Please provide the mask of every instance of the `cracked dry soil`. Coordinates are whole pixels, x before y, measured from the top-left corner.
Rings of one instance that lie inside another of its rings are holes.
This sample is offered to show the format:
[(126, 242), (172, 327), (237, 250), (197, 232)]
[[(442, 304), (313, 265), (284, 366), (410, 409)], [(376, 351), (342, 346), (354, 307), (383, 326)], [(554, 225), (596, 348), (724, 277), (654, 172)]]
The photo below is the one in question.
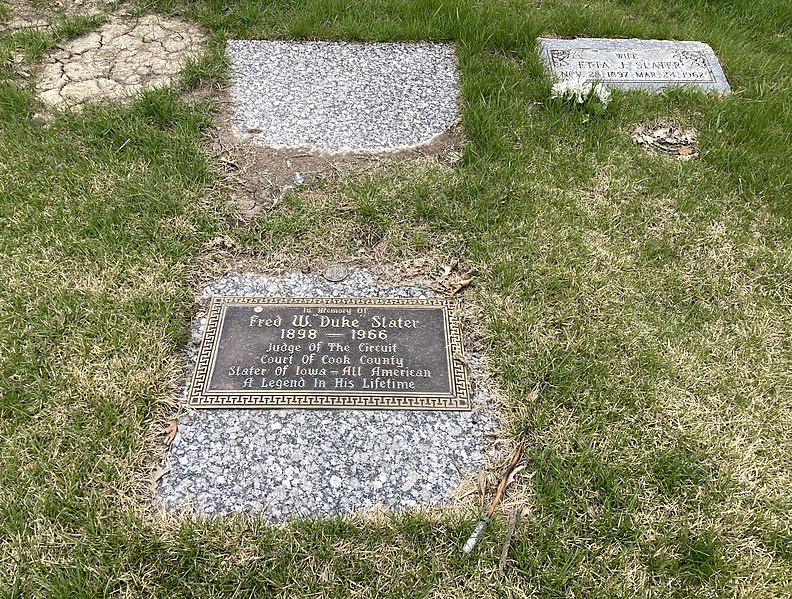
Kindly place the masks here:
[(60, 108), (75, 107), (92, 100), (103, 99), (122, 99), (136, 94), (143, 90), (170, 84), (173, 78), (183, 67), (189, 57), (194, 56), (200, 51), (205, 37), (197, 25), (181, 19), (150, 15), (134, 20), (124, 20), (116, 16), (96, 31), (65, 43), (44, 59), (36, 89), (40, 97), (48, 106)]

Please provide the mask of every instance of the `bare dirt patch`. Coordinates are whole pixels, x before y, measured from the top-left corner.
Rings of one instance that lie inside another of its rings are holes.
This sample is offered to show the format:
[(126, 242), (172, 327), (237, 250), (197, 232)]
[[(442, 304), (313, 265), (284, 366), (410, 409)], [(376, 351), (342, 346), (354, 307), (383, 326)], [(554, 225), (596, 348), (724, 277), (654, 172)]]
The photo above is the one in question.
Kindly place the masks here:
[(7, 30), (16, 30), (34, 27), (46, 28), (56, 19), (60, 19), (81, 16), (93, 16), (103, 14), (118, 3), (113, 1), (97, 0), (59, 0), (47, 2), (25, 2), (17, 0), (7, 0), (1, 3), (8, 9), (10, 17), (5, 25), (0, 24), (0, 31)]
[(44, 59), (36, 89), (42, 100), (49, 106), (60, 108), (76, 107), (89, 101), (103, 99), (124, 99), (147, 89), (170, 84), (173, 78), (183, 67), (188, 59), (200, 52), (205, 36), (197, 25), (181, 19), (150, 15), (132, 20), (115, 17), (96, 31), (65, 43)]
[(457, 125), (423, 145), (391, 151), (331, 153), (307, 149), (275, 148), (260, 145), (235, 134), (233, 126), (233, 104), (227, 91), (222, 91), (218, 99), (220, 108), (214, 118), (214, 126), (208, 131), (207, 146), (213, 158), (222, 165), (224, 178), (229, 190), (230, 201), (236, 211), (237, 225), (242, 225), (271, 208), (291, 189), (325, 178), (351, 172), (365, 172), (387, 163), (415, 160), (433, 160), (450, 167), (459, 160), (464, 139), (462, 128)]

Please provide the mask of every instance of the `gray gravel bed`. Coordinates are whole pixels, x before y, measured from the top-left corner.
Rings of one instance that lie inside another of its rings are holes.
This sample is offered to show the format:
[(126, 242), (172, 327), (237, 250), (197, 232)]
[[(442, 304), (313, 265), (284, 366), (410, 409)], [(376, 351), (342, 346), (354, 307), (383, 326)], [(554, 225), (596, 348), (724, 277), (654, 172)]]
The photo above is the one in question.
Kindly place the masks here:
[[(483, 370), (479, 356), (468, 353), (475, 391), (472, 412), (325, 410), (198, 410), (180, 419), (178, 430), (168, 456), (170, 471), (161, 480), (157, 491), (164, 509), (189, 506), (205, 516), (244, 511), (279, 521), (300, 515), (326, 515), (362, 510), (376, 505), (392, 510), (447, 503), (460, 482), (460, 471), (467, 476), (484, 465), (488, 448), (484, 436), (499, 429), (489, 404), (490, 391), (483, 383)], [(333, 284), (316, 275), (293, 274), (282, 277), (232, 274), (203, 289), (203, 296), (224, 295), (279, 297), (430, 297), (437, 294), (417, 287), (391, 287), (367, 270), (351, 270), (347, 279)], [(200, 314), (196, 321), (187, 361), (193, 364), (205, 321)]]
[(235, 106), (234, 126), (236, 134), (260, 144), (274, 147), (307, 148), (332, 152), (389, 150), (416, 146), (427, 142), (448, 129), (458, 118), (459, 81), (453, 47), (445, 44), (419, 43), (365, 43), (295, 41), (229, 40), (227, 48), (234, 78), (232, 93)]

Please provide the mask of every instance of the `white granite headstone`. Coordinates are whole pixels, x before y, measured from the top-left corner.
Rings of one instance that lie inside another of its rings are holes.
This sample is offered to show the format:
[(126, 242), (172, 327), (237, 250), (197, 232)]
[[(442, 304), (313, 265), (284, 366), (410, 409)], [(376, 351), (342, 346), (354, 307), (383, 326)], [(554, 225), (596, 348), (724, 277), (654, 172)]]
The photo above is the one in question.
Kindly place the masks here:
[(625, 89), (642, 89), (656, 91), (677, 86), (691, 86), (699, 89), (730, 93), (730, 87), (718, 60), (710, 46), (701, 42), (691, 41), (586, 38), (568, 39), (539, 38), (539, 46), (541, 55), (551, 75), (560, 80), (580, 76), (603, 83), (610, 87)]

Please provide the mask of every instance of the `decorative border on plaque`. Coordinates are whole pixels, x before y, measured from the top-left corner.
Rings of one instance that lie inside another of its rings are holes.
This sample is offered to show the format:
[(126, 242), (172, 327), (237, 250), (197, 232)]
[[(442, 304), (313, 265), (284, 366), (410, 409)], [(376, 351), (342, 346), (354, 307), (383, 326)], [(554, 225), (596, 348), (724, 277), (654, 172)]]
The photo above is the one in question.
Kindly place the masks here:
[[(387, 298), (280, 298), (225, 296), (213, 296), (211, 301), (192, 379), (187, 392), (187, 403), (196, 408), (225, 408), (324, 409), (331, 408), (409, 410), (444, 410), (465, 411), (471, 409), (471, 390), (467, 374), (468, 369), (461, 332), (456, 320), (454, 301), (446, 298), (409, 299)], [(274, 390), (210, 390), (209, 385), (218, 351), (226, 307), (235, 305), (312, 307), (341, 306), (412, 308), (441, 308), (443, 315), (450, 393), (396, 391), (376, 391), (316, 390), (296, 391), (292, 389)]]

